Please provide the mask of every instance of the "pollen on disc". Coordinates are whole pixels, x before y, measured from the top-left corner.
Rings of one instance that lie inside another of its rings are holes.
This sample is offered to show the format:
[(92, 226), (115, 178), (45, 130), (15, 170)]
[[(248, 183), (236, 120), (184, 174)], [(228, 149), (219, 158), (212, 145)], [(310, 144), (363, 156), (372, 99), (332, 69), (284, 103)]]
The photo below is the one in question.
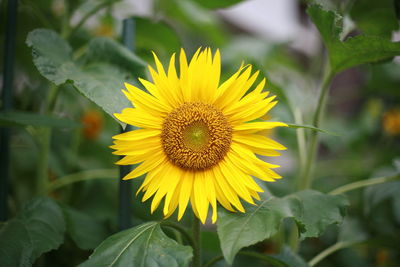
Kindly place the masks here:
[(192, 170), (203, 170), (211, 167), (216, 164), (224, 158), (230, 147), (232, 139), (232, 128), (225, 117), (222, 112), (212, 105), (199, 102), (185, 103), (173, 110), (166, 118), (163, 124), (161, 138), (164, 151), (172, 163), (182, 168)]

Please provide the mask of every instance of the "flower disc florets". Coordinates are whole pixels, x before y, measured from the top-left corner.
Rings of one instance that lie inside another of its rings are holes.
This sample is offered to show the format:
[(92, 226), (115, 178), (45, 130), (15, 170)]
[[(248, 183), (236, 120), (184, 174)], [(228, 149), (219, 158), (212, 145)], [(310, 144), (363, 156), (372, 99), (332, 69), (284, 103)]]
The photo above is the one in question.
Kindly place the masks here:
[(232, 138), (232, 129), (222, 112), (212, 105), (199, 102), (192, 102), (183, 104), (169, 113), (164, 122), (162, 128), (161, 138), (164, 151), (172, 163), (182, 168), (193, 170), (204, 170), (216, 164), (223, 159), (229, 150)]

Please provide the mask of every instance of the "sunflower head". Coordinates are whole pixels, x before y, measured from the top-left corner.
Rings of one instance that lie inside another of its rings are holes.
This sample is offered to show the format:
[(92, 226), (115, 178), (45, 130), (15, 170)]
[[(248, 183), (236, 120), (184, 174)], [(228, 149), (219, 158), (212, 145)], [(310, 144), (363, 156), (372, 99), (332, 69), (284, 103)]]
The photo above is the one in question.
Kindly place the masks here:
[(163, 214), (169, 218), (178, 207), (178, 221), (182, 218), (189, 201), (196, 216), (205, 224), (210, 205), (212, 209), (212, 223), (217, 220), (217, 203), (231, 211), (245, 212), (241, 200), (254, 204), (254, 199), (260, 200), (258, 193), (263, 191), (252, 177), (256, 177), (264, 181), (272, 182), (281, 177), (271, 169), (278, 167), (260, 159), (255, 155), (276, 156), (286, 147), (259, 133), (280, 126), (287, 126), (281, 122), (259, 121), (277, 102), (268, 92), (264, 92), (265, 79), (254, 86), (259, 72), (252, 73), (251, 65), (242, 66), (226, 81), (220, 83), (220, 54), (218, 49), (213, 56), (210, 48), (198, 49), (189, 62), (182, 48), (179, 58), (179, 75), (176, 70), (175, 54), (171, 57), (167, 71), (154, 53), (156, 70), (149, 66), (152, 82), (138, 78), (145, 90), (126, 83), (124, 93), (132, 103), (132, 107), (127, 107), (120, 113), (114, 114), (120, 121), (140, 128), (114, 136), (114, 154), (125, 156), (116, 163), (125, 165), (141, 163), (138, 167), (125, 176), (124, 179), (131, 179), (146, 175), (138, 193), (144, 191), (143, 202), (152, 196), (151, 213), (155, 210), (164, 198)]

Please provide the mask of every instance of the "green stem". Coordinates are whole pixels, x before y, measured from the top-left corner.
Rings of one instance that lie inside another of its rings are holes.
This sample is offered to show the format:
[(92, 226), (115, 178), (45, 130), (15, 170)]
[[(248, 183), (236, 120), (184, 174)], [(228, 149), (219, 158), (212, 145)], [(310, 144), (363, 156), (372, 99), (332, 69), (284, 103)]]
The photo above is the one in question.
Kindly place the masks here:
[[(333, 78), (335, 74), (330, 70), (329, 65), (326, 65), (325, 72), (317, 104), (316, 110), (314, 114), (313, 122), (313, 126), (318, 128), (321, 122), (325, 108), (330, 85)], [(301, 179), (302, 183), (300, 189), (307, 189), (311, 187), (312, 180), (311, 174), (315, 160), (318, 144), (318, 132), (313, 130), (310, 134), (310, 137), (308, 153), (306, 160), (304, 173)]]
[(204, 265), (204, 267), (210, 267), (217, 262), (223, 259), (224, 257), (223, 255), (219, 255), (213, 258)]
[[(236, 254), (255, 258), (264, 261), (273, 265), (274, 266), (280, 267), (287, 266), (284, 264), (279, 260), (275, 258), (268, 255), (256, 252), (250, 251), (241, 251)], [(223, 255), (220, 255), (213, 258), (203, 266), (206, 267), (210, 267), (217, 262), (223, 259), (224, 258)]]
[(102, 9), (112, 4), (115, 1), (110, 0), (106, 0), (106, 1), (100, 3), (85, 15), (81, 18), (81, 19), (70, 31), (65, 34), (65, 38), (67, 39), (73, 35), (90, 17)]
[(59, 86), (57, 86), (53, 84), (51, 84), (49, 91), (47, 96), (45, 109), (45, 113), (51, 113), (54, 109), (56, 102), (57, 97), (59, 92)]
[(118, 176), (118, 170), (116, 169), (98, 169), (94, 170), (88, 170), (76, 173), (61, 177), (56, 180), (48, 185), (47, 188), (47, 192), (50, 192), (73, 183), (90, 180), (97, 179), (102, 179), (109, 178), (116, 179), (114, 178)]
[[(306, 158), (307, 154), (306, 147), (305, 132), (303, 128), (298, 128), (296, 131), (297, 141), (298, 145), (299, 161), (300, 165), (299, 167), (300, 173), (299, 178), (301, 178), (305, 170)], [(295, 123), (298, 124), (302, 125), (303, 121), (301, 112), (297, 107), (294, 111), (293, 116), (294, 114)], [(301, 183), (301, 182), (298, 178), (297, 181), (297, 187), (300, 187)]]
[(200, 246), (201, 248), (200, 239), (200, 233), (201, 235), (200, 226), (200, 221), (193, 212), (193, 219), (192, 223), (193, 223), (192, 227), (193, 243), (193, 267), (200, 267), (201, 265), (201, 251)]
[(70, 6), (68, 2), (69, 1), (64, 1), (65, 9), (63, 13), (62, 19), (61, 32), (61, 36), (65, 38), (70, 30), (70, 22), (69, 24), (70, 18)]
[(277, 266), (280, 267), (285, 266), (280, 260), (276, 259), (275, 258), (268, 255), (255, 252), (251, 251), (242, 251), (238, 253), (238, 254), (255, 258), (272, 264), (273, 266)]
[(186, 229), (182, 227), (178, 224), (172, 222), (166, 221), (164, 221), (160, 224), (165, 227), (169, 227), (173, 229), (178, 231), (186, 240), (189, 244), (191, 246), (194, 248), (195, 247), (195, 243), (192, 237), (186, 230)]
[(400, 174), (396, 174), (398, 175), (391, 176), (381, 177), (364, 180), (351, 183), (341, 186), (328, 193), (331, 195), (336, 195), (340, 194), (357, 189), (374, 185), (389, 182), (400, 180)]
[(332, 254), (338, 250), (348, 247), (354, 244), (353, 242), (337, 242), (337, 243), (331, 246), (324, 250), (308, 262), (308, 265), (311, 267), (315, 266), (315, 265), (328, 256)]
[(289, 247), (290, 247), (292, 251), (296, 252), (298, 251), (299, 243), (299, 234), (298, 227), (294, 221), (293, 220), (290, 233), (288, 243), (289, 241)]
[(38, 139), (39, 137), (38, 143), (39, 155), (38, 160), (36, 186), (36, 195), (42, 195), (45, 191), (48, 186), (49, 182), (49, 154), (50, 148), (51, 132), (51, 128), (41, 128), (38, 132), (39, 134)]
[[(42, 127), (38, 132), (38, 145), (39, 152), (37, 173), (36, 186), (36, 194), (40, 195), (46, 192), (49, 182), (49, 156), (51, 147), (50, 147), (52, 132), (52, 128)], [(44, 104), (42, 108), (42, 113), (49, 114), (53, 110), (56, 102), (56, 98), (59, 90), (59, 87), (51, 83), (47, 97)]]

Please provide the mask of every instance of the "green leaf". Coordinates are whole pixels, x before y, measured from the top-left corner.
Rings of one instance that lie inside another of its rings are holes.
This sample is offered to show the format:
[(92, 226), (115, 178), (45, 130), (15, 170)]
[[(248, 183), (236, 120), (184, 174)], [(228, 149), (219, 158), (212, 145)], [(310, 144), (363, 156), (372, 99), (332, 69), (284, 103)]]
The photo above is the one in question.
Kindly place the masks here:
[(303, 205), (303, 211), (301, 216), (296, 218), (296, 220), (304, 225), (304, 231), (300, 231), (303, 238), (308, 237), (317, 237), (323, 233), (327, 226), (334, 224), (340, 224), (343, 220), (345, 213), (345, 209), (348, 204), (347, 198), (343, 195), (337, 195), (333, 196), (312, 190), (307, 190), (298, 192), (292, 194), (300, 199)]
[(81, 69), (76, 69), (69, 74), (69, 79), (76, 89), (86, 97), (95, 103), (111, 116), (115, 113), (120, 113), (124, 108), (133, 106), (131, 104), (121, 91), (124, 87), (123, 83), (129, 79), (128, 73), (109, 64), (101, 64), (96, 64), (90, 65)]
[(102, 37), (98, 37), (91, 40), (88, 45), (87, 51), (82, 60), (87, 63), (90, 62), (90, 63), (97, 62), (108, 63), (116, 65), (126, 70), (137, 74), (144, 75), (144, 68), (146, 67), (147, 63), (142, 60), (129, 50), (115, 41), (111, 39)]
[(115, 113), (119, 113), (123, 109), (132, 106), (120, 90), (124, 87), (123, 83), (132, 79), (133, 75), (137, 76), (143, 73), (143, 63), (131, 52), (114, 41), (103, 38), (96, 38), (89, 44), (88, 51), (81, 61), (86, 64), (82, 66), (73, 60), (71, 54), (71, 49), (68, 43), (64, 40), (54, 31), (43, 29), (38, 29), (29, 33), (27, 39), (28, 46), (32, 48), (32, 53), (34, 60), (34, 64), (42, 75), (57, 85), (63, 84), (68, 81), (81, 93), (86, 97), (95, 103), (111, 116)]
[(300, 128), (309, 129), (314, 131), (318, 131), (324, 133), (336, 136), (340, 136), (338, 134), (318, 128), (314, 126), (310, 125), (291, 124), (287, 123), (289, 124), (287, 124), (289, 128), (296, 128), (294, 129)]
[(350, 13), (351, 17), (356, 23), (359, 28), (366, 34), (381, 36), (390, 39), (392, 32), (399, 28), (399, 24), (396, 17), (395, 8), (395, 1), (391, 0), (382, 0), (378, 1), (374, 0), (365, 0), (361, 1), (355, 1), (352, 5)]
[(222, 8), (226, 8), (239, 3), (243, 1), (244, 0), (221, 0), (217, 1), (213, 0), (195, 0), (193, 1), (206, 8), (213, 9)]
[(289, 248), (290, 247), (284, 246), (281, 252), (277, 255), (273, 255), (272, 257), (283, 262), (286, 266), (291, 267), (308, 267), (308, 264), (304, 261), (305, 260), (298, 255)]
[(68, 206), (62, 206), (66, 221), (67, 232), (79, 248), (86, 250), (93, 249), (96, 247), (107, 237), (108, 233), (106, 226), (91, 216), (87, 214)]
[(65, 230), (65, 224), (62, 212), (58, 205), (52, 200), (48, 198), (37, 198), (26, 205), (17, 217), (7, 222), (0, 230), (0, 258), (3, 266), (31, 266), (39, 256), (46, 252), (57, 248), (62, 243)]
[[(181, 42), (177, 32), (176, 33), (171, 26), (164, 22), (159, 20), (155, 21), (149, 18), (142, 18), (136, 17), (135, 22), (136, 28), (135, 45), (137, 53), (141, 55), (142, 57), (152, 61), (153, 57), (150, 51), (156, 51), (157, 55), (161, 60), (161, 61), (169, 59), (172, 53), (179, 51), (181, 47)], [(149, 34), (150, 31), (153, 34)]]
[(52, 115), (48, 115), (29, 113), (19, 112), (13, 111), (15, 112), (4, 112), (0, 113), (0, 125), (11, 126), (24, 126), (28, 125), (37, 126), (51, 127), (66, 128), (74, 128), (79, 126), (79, 124), (73, 121), (66, 118), (60, 118)]
[(352, 244), (361, 242), (367, 239), (367, 235), (362, 225), (357, 219), (347, 218), (343, 221), (343, 222), (339, 230), (338, 242), (343, 242), (350, 243)]
[(355, 37), (349, 38), (345, 41), (341, 41), (340, 36), (342, 32), (342, 17), (335, 12), (323, 10), (320, 5), (311, 5), (307, 10), (313, 22), (317, 27), (328, 50), (331, 69), (334, 73), (337, 73), (344, 70), (361, 64), (378, 62), (389, 59), (400, 54), (400, 42), (392, 42), (389, 40), (378, 36), (360, 35)]
[(283, 219), (297, 217), (301, 216), (302, 208), (301, 202), (295, 197), (290, 196), (283, 198), (277, 198), (271, 197), (257, 204), (257, 206), (251, 205), (246, 205), (246, 213), (232, 213), (228, 211), (222, 210), (219, 211), (219, 217), (217, 223), (217, 230), (220, 241), (223, 254), (226, 260), (230, 264), (232, 264), (235, 256), (240, 249), (264, 240), (275, 234), (278, 230)]
[(64, 40), (54, 31), (45, 29), (36, 29), (28, 34), (26, 42), (28, 46), (32, 48), (32, 52), (33, 62), (43, 76), (58, 85), (64, 83), (68, 79), (67, 74), (68, 68), (62, 68), (66, 63), (72, 61), (72, 50), (68, 43)]
[(108, 238), (99, 245), (89, 259), (80, 265), (81, 267), (88, 266), (144, 266), (169, 266), (173, 267), (188, 266), (189, 262), (192, 257), (192, 249), (187, 246), (180, 245), (165, 235), (162, 231), (158, 222), (149, 222), (138, 226), (118, 233)]
[(375, 207), (380, 203), (385, 200), (394, 198), (399, 195), (400, 189), (400, 181), (395, 181), (393, 182), (383, 183), (368, 187), (364, 190), (364, 209), (366, 213), (370, 213), (373, 209)]
[(337, 224), (342, 222), (345, 210), (348, 203), (344, 195), (333, 196), (310, 190), (306, 190), (281, 198), (272, 197), (260, 202), (255, 205), (245, 204), (246, 213), (233, 213), (223, 210), (219, 210), (219, 218), (217, 222), (217, 231), (220, 241), (223, 254), (228, 263), (232, 264), (235, 256), (239, 250), (243, 248), (264, 240), (274, 235), (278, 230), (283, 219), (288, 218), (293, 218), (297, 223), (301, 237), (318, 237), (330, 224)]
[[(158, 1), (155, 1), (155, 8), (164, 13), (169, 18), (173, 18), (169, 24), (173, 21), (174, 29), (185, 39), (182, 41), (186, 41), (192, 44), (197, 42), (200, 43), (213, 44), (218, 47), (224, 45), (227, 40), (227, 33), (224, 29), (217, 16), (213, 13), (203, 7), (197, 2), (190, 0), (162, 0)], [(220, 2), (219, 0), (214, 2)]]

